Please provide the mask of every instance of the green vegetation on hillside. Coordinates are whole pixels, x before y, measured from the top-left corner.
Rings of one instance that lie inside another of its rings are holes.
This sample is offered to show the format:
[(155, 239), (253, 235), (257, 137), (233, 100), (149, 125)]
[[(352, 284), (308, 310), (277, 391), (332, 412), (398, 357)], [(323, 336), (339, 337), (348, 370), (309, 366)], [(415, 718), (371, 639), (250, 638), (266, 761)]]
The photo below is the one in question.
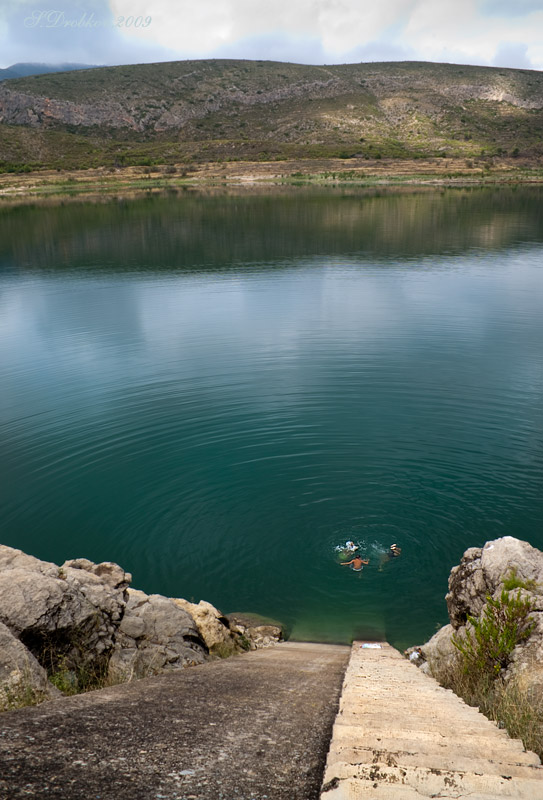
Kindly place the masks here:
[(543, 74), (535, 71), (410, 62), (314, 66), (265, 61), (206, 60), (110, 67), (41, 75), (5, 81), (0, 85), (0, 171), (49, 166), (55, 168), (164, 164), (205, 161), (309, 159), (358, 157), (362, 159), (397, 158), (519, 156), (533, 160), (543, 156)]

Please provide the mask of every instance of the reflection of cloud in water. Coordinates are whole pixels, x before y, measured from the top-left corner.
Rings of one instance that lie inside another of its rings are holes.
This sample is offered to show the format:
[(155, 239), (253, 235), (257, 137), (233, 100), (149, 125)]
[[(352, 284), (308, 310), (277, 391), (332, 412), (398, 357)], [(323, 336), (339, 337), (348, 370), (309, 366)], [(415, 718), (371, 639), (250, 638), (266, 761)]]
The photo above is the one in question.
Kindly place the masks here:
[(39, 279), (22, 286), (7, 287), (3, 293), (0, 347), (0, 366), (6, 377), (2, 394), (6, 415), (24, 414), (27, 402), (34, 410), (39, 397), (41, 406), (47, 408), (73, 404), (75, 397), (86, 404), (93, 404), (103, 392), (107, 374), (112, 385), (119, 382), (129, 367), (132, 356), (142, 351), (143, 341), (137, 305), (134, 301), (134, 286), (127, 282), (103, 281), (81, 281), (76, 284), (54, 280)]

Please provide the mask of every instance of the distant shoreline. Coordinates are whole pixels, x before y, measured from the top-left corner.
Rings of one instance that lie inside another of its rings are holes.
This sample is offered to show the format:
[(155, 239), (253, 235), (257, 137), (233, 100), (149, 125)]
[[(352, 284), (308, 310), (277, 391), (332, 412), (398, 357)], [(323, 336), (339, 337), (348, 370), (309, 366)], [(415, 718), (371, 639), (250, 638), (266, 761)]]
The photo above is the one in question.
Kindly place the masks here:
[(0, 173), (0, 204), (3, 205), (59, 196), (64, 198), (79, 197), (88, 198), (120, 194), (135, 195), (172, 189), (248, 188), (253, 190), (281, 186), (310, 185), (314, 186), (399, 187), (475, 187), (499, 185), (543, 184), (543, 161), (525, 160), (509, 158), (493, 159), (438, 158), (406, 160), (390, 159), (331, 158), (272, 161), (245, 161), (211, 162), (143, 167), (97, 168), (67, 171), (43, 170), (27, 173)]

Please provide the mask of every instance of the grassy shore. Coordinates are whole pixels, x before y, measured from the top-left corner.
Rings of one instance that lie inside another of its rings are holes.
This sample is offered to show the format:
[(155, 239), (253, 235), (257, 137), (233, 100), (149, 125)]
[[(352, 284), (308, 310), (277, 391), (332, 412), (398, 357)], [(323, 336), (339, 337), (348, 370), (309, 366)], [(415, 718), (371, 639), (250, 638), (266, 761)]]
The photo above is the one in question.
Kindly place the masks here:
[(543, 182), (543, 163), (513, 159), (450, 159), (444, 158), (408, 160), (388, 159), (353, 159), (322, 159), (257, 162), (246, 161), (230, 162), (211, 162), (144, 167), (97, 168), (74, 171), (44, 170), (19, 174), (7, 173), (0, 175), (0, 202), (9, 203), (42, 197), (63, 196), (97, 196), (120, 193), (131, 194), (189, 187), (258, 187), (306, 184), (324, 186), (337, 184), (359, 186), (461, 186)]

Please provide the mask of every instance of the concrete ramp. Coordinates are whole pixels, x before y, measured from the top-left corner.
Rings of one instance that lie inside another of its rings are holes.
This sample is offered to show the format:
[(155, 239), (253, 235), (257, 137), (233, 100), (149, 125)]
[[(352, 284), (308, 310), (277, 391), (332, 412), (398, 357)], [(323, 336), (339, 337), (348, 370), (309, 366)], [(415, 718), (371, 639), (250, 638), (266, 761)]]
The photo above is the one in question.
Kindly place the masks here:
[(537, 756), (525, 751), (521, 742), (511, 738), (474, 708), (468, 706), (452, 692), (441, 687), (389, 645), (354, 642), (344, 681), (339, 711), (336, 719), (322, 787), (321, 800), (419, 800), (423, 798), (468, 798), (472, 800), (497, 800), (502, 797), (517, 800), (543, 800), (543, 769)]
[(179, 671), (0, 715), (0, 800), (50, 799), (61, 800), (318, 800), (325, 761), (350, 647), (289, 642), (274, 647)]

